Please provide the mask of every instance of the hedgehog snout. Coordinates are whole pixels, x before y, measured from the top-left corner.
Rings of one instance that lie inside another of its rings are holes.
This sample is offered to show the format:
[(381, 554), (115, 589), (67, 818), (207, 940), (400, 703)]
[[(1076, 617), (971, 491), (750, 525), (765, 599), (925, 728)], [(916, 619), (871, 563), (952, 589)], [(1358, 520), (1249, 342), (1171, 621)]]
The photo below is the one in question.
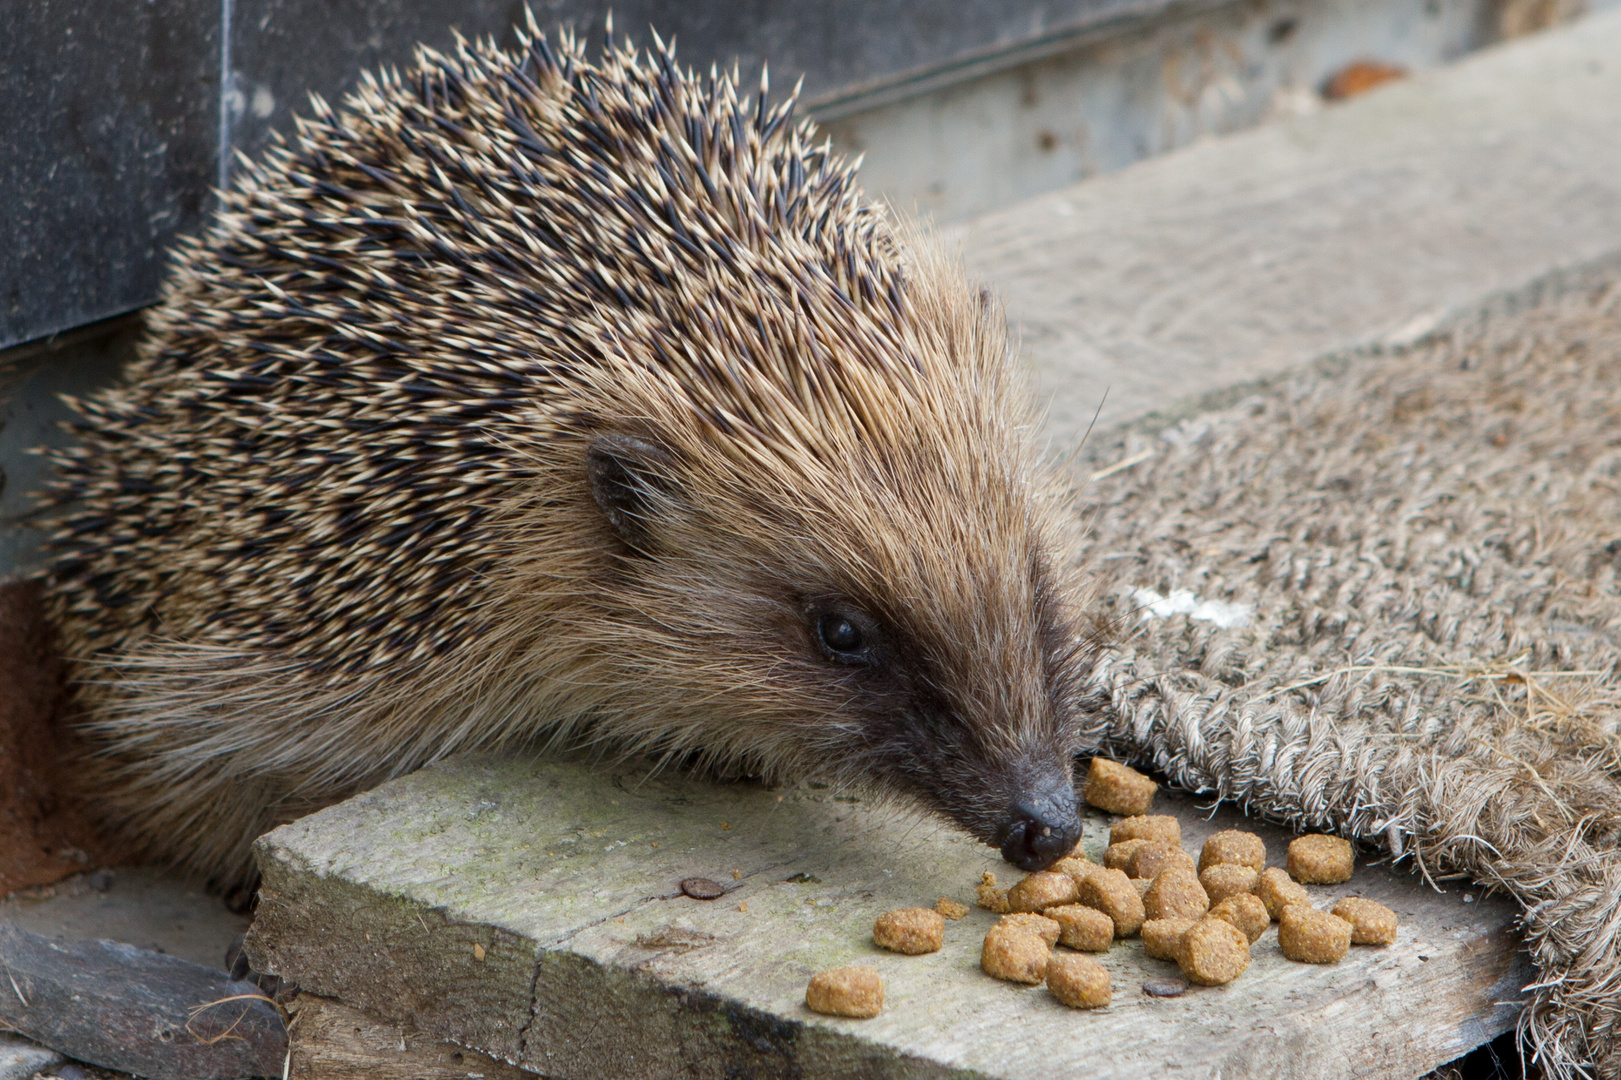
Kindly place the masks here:
[(1026, 871), (1040, 871), (1070, 853), (1081, 839), (1082, 829), (1072, 784), (1065, 778), (1053, 778), (1026, 791), (1013, 801), (996, 833), (996, 841), (1005, 860)]

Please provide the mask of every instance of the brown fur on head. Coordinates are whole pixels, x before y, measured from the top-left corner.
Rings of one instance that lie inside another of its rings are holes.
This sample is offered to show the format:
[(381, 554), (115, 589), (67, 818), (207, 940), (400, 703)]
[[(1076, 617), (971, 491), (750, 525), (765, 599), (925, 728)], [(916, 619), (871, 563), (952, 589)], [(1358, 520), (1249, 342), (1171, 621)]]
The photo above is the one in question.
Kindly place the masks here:
[(1086, 660), (1062, 575), (1057, 509), (1038, 467), (1000, 316), (922, 237), (899, 235), (856, 191), (850, 171), (779, 108), (737, 101), (732, 81), (682, 74), (668, 52), (611, 51), (599, 68), (537, 36), (520, 57), (466, 45), (452, 59), (424, 51), (412, 79), (371, 81), (341, 115), (320, 106), (296, 144), (249, 171), (213, 234), (184, 248), (140, 362), (125, 386), (80, 404), (86, 446), (59, 457), (63, 512), (51, 593), (80, 672), (82, 728), (96, 743), (111, 816), (146, 848), (226, 879), (247, 873), (246, 844), (267, 826), (455, 751), (553, 738), (727, 764), (779, 778), (819, 773), (920, 799), (1027, 867), (1048, 864), (1078, 839), (1070, 772), (1077, 679)]

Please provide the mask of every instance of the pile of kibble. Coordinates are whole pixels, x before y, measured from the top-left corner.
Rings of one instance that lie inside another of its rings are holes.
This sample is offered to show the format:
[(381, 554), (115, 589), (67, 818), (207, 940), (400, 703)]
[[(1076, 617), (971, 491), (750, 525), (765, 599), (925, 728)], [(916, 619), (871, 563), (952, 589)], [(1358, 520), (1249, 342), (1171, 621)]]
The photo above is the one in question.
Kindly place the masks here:
[[(1396, 939), (1397, 917), (1387, 906), (1363, 898), (1345, 897), (1328, 912), (1313, 908), (1304, 884), (1341, 884), (1352, 877), (1353, 855), (1349, 841), (1326, 835), (1305, 835), (1290, 842), (1286, 869), (1265, 866), (1265, 843), (1254, 833), (1232, 830), (1216, 833), (1205, 842), (1197, 862), (1183, 849), (1176, 817), (1147, 814), (1157, 787), (1153, 780), (1121, 764), (1094, 757), (1084, 789), (1088, 804), (1124, 818), (1113, 827), (1102, 864), (1089, 861), (1078, 844), (1073, 854), (1003, 890), (987, 872), (978, 887), (978, 905), (1002, 916), (982, 940), (981, 969), (994, 978), (1034, 985), (1043, 983), (1061, 1003), (1081, 1009), (1107, 1005), (1112, 995), (1108, 970), (1085, 953), (1105, 953), (1115, 940), (1140, 935), (1147, 956), (1177, 963), (1188, 982), (1216, 986), (1237, 979), (1249, 967), (1251, 946), (1276, 921), (1280, 949), (1290, 961), (1324, 964), (1342, 960), (1351, 945), (1388, 945)], [(861, 1018), (876, 1016), (883, 1007), (883, 983), (876, 969), (856, 966), (823, 971), (812, 978), (806, 994), (806, 1006), (820, 1013)], [(873, 926), (873, 942), (883, 949), (910, 955), (930, 954), (942, 948), (945, 920), (965, 917), (967, 906), (943, 898), (932, 908), (905, 908), (884, 913)]]

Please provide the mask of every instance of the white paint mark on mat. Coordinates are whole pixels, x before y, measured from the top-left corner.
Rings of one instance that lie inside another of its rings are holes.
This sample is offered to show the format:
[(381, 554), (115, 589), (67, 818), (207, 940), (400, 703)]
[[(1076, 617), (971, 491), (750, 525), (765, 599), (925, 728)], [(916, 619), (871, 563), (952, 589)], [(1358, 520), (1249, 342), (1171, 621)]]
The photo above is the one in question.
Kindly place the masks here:
[(1146, 618), (1168, 618), (1175, 615), (1184, 615), (1194, 620), (1212, 622), (1222, 629), (1231, 629), (1248, 625), (1253, 610), (1251, 605), (1213, 600), (1201, 600), (1189, 589), (1177, 589), (1167, 597), (1149, 588), (1135, 588), (1131, 596)]

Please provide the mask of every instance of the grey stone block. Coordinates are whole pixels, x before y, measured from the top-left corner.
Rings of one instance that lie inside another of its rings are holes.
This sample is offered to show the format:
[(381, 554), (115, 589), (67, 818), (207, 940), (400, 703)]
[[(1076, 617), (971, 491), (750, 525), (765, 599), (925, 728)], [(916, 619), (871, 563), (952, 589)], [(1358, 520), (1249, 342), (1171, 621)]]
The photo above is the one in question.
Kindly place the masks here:
[(60, 1054), (18, 1036), (0, 1033), (0, 1080), (31, 1080), (38, 1073), (51, 1068), (64, 1060)]

